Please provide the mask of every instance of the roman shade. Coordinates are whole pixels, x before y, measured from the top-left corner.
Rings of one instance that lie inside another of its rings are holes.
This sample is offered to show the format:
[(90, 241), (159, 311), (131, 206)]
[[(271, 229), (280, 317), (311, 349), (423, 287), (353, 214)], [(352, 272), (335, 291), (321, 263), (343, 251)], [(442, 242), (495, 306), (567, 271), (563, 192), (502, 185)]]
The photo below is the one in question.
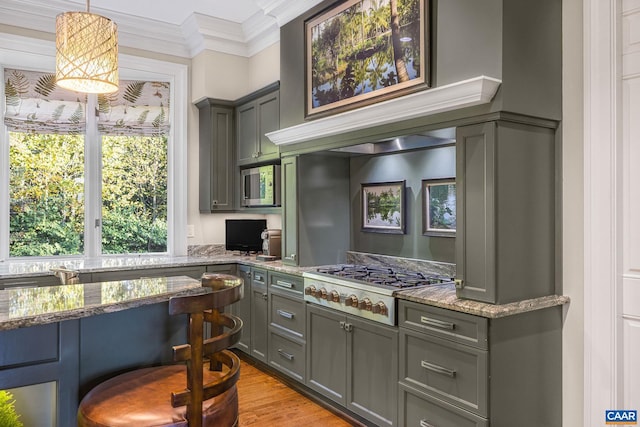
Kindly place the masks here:
[(86, 95), (74, 92), (58, 87), (55, 82), (55, 74), (5, 68), (4, 72), (6, 105), (4, 117), (4, 123), (10, 131), (46, 134), (76, 134), (85, 132), (86, 124)]
[[(5, 68), (4, 73), (6, 106), (4, 118), (5, 124), (10, 131), (46, 134), (75, 134), (84, 133), (86, 128), (87, 94), (70, 91), (56, 86), (55, 74)], [(97, 114), (98, 131), (103, 135), (156, 136), (168, 135), (170, 129), (169, 110), (170, 84), (166, 82), (120, 80), (119, 89), (115, 93), (97, 95)]]
[(126, 135), (155, 136), (168, 135), (170, 127), (169, 118), (169, 106), (170, 84), (166, 82), (132, 81), (120, 80), (119, 89), (115, 94), (98, 94), (98, 131), (104, 135)]

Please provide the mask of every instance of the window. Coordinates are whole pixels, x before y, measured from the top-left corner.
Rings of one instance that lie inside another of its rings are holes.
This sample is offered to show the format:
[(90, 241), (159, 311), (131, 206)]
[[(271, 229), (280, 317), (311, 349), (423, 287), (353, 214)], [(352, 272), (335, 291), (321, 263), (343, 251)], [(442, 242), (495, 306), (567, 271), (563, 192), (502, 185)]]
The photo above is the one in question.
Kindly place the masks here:
[[(181, 255), (186, 253), (186, 176), (182, 176), (186, 168), (186, 103), (170, 103), (170, 97), (178, 94), (186, 99), (186, 66), (136, 58), (125, 58), (121, 63), (121, 75), (127, 74), (122, 65), (133, 64), (130, 73), (135, 79), (121, 81), (121, 90), (115, 95), (95, 96), (70, 92), (71, 98), (61, 95), (62, 89), (49, 85), (50, 74), (6, 66), (0, 67), (4, 83), (4, 122), (0, 127), (0, 207), (0, 258), (35, 256), (165, 253)], [(15, 51), (3, 51), (0, 43), (0, 63), (16, 59)], [(25, 66), (30, 68), (48, 63), (53, 70), (53, 57), (46, 54), (46, 60)], [(182, 125), (169, 127), (177, 118)], [(20, 80), (14, 72), (23, 74)]]

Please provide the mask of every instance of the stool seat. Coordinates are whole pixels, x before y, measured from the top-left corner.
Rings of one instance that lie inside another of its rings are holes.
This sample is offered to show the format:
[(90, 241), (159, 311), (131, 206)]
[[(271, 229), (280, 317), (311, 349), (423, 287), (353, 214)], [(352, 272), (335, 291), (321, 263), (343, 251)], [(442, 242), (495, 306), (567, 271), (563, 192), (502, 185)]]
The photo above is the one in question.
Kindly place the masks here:
[[(171, 365), (137, 370), (119, 375), (100, 384), (93, 389), (84, 397), (78, 413), (78, 427), (131, 426), (141, 427), (146, 426), (187, 427), (186, 406), (173, 408), (171, 404), (171, 392), (183, 388), (185, 384), (186, 365)], [(203, 402), (203, 426), (234, 426), (238, 417), (237, 390), (235, 385), (221, 394)], [(222, 377), (222, 373), (210, 370), (205, 365), (203, 372), (205, 383), (216, 381)]]
[[(77, 414), (78, 427), (116, 427), (120, 426), (143, 427), (200, 427), (205, 426), (232, 427), (238, 424), (238, 401), (236, 384), (239, 376), (240, 362), (238, 356), (226, 349), (236, 344), (240, 340), (242, 320), (233, 314), (223, 312), (225, 308), (243, 297), (243, 280), (235, 276), (223, 274), (204, 273), (201, 282), (206, 291), (195, 295), (173, 296), (169, 301), (169, 315), (187, 315), (187, 344), (173, 346), (173, 358), (175, 365), (139, 369), (116, 376), (96, 386), (81, 400)], [(210, 325), (211, 338), (204, 338), (204, 323)]]

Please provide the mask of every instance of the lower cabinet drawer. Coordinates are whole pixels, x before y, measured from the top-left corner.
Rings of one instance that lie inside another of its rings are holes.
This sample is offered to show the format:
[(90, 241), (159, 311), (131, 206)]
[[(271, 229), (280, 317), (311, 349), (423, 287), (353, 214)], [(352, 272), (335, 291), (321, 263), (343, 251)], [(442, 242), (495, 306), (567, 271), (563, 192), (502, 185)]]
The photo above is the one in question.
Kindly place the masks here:
[(405, 386), (401, 384), (399, 392), (399, 425), (410, 427), (485, 427), (489, 424), (486, 419), (417, 391)]
[(408, 330), (400, 329), (400, 380), (434, 397), (482, 416), (488, 416), (487, 396), (488, 392), (488, 364), (487, 351), (435, 337)]
[(305, 375), (305, 345), (294, 341), (271, 331), (269, 338), (269, 365), (290, 376), (299, 381), (304, 381)]
[(281, 328), (286, 332), (298, 338), (304, 338), (304, 334), (306, 325), (305, 318), (305, 301), (299, 300), (285, 296), (272, 292), (270, 296), (270, 322), (273, 327)]

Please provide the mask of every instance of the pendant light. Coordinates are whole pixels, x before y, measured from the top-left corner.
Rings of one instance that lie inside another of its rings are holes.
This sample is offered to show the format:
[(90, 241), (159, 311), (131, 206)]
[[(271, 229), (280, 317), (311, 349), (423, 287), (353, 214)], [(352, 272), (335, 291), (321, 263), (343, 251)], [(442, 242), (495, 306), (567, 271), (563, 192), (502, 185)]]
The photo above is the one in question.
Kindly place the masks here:
[(56, 80), (58, 85), (64, 88), (79, 92), (92, 93), (110, 93), (118, 90), (118, 58), (117, 25), (108, 18), (95, 14), (90, 13), (89, 0), (87, 0), (87, 12), (67, 12), (59, 14), (56, 19)]

